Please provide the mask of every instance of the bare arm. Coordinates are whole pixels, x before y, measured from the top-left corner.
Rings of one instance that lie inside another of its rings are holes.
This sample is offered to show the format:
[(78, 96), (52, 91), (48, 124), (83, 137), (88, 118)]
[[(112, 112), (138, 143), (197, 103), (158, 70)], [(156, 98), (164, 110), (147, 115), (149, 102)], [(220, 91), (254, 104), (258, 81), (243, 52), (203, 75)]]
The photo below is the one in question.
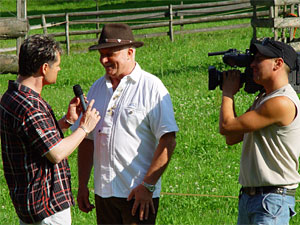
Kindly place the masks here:
[(272, 124), (277, 124), (280, 126), (285, 126), (289, 124), (294, 120), (296, 113), (296, 109), (294, 104), (289, 98), (282, 96), (278, 96), (280, 97), (275, 97), (270, 99), (265, 102), (258, 108), (245, 113), (238, 117), (233, 117), (228, 114), (226, 114), (226, 110), (223, 110), (223, 119), (220, 123), (220, 130), (221, 134), (225, 135), (229, 135), (233, 133), (239, 132), (244, 133), (255, 131), (265, 127)]
[(151, 184), (156, 184), (156, 183), (161, 176), (165, 170), (170, 160), (174, 150), (176, 146), (175, 133), (176, 132), (172, 132), (166, 134), (162, 136), (160, 140), (156, 150), (150, 167), (144, 179), (145, 182)]
[(234, 118), (238, 117), (236, 116), (234, 104), (234, 100), (233, 96), (231, 96), (229, 97), (223, 94), (222, 99), (221, 109), (220, 112), (219, 125), (220, 133), (224, 135), (226, 140), (226, 143), (229, 145), (237, 144), (243, 140), (244, 133), (243, 132), (235, 131), (237, 132), (232, 132), (229, 134), (224, 134), (224, 128), (223, 124), (228, 118)]
[(79, 187), (77, 199), (78, 205), (80, 210), (87, 213), (93, 209), (95, 207), (90, 203), (89, 199), (89, 195), (88, 184), (90, 176), (91, 171), (93, 166), (93, 158), (94, 150), (93, 141), (85, 138), (79, 146), (78, 155), (78, 171)]
[(232, 144), (237, 143), (242, 140), (244, 133), (255, 131), (270, 125), (273, 124), (277, 124), (280, 126), (284, 126), (290, 124), (294, 120), (296, 113), (296, 109), (294, 104), (289, 98), (282, 96), (272, 98), (263, 103), (260, 107), (255, 110), (251, 110), (237, 117), (234, 112), (234, 102), (233, 97), (236, 92), (237, 82), (236, 76), (240, 76), (237, 74), (231, 74), (231, 78), (227, 78), (224, 76), (225, 81), (223, 86), (223, 90), (222, 103), (220, 113), (220, 120), (219, 125), (220, 133), (226, 137), (226, 143)]
[(84, 113), (80, 122), (80, 125), (78, 129), (69, 136), (63, 139), (59, 144), (46, 154), (46, 158), (53, 163), (57, 163), (61, 161), (63, 159), (67, 157), (78, 147), (82, 140), (86, 137), (87, 133), (85, 132), (91, 132), (94, 128), (98, 122), (100, 118), (99, 113), (96, 109), (92, 109), (93, 103), (94, 105), (94, 100), (92, 100), (88, 107), (86, 112)]
[[(166, 134), (162, 136), (153, 157), (152, 162), (148, 171), (144, 178), (144, 182), (155, 185), (158, 180), (161, 176), (165, 170), (171, 158), (173, 152), (176, 146), (175, 133), (171, 132)], [(137, 209), (140, 205), (140, 213), (139, 211), (140, 220), (147, 219), (149, 214), (149, 207), (151, 207), (152, 214), (156, 212), (155, 211), (152, 199), (152, 193), (141, 184), (134, 188), (128, 196), (128, 200), (135, 198), (135, 201), (132, 210), (132, 215), (135, 215)]]

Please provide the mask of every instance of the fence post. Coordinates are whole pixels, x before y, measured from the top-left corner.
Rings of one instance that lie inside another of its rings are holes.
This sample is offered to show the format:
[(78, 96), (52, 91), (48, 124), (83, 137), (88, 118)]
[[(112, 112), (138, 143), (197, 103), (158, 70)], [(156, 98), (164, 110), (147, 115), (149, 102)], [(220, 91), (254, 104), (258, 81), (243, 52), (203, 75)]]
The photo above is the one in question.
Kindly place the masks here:
[(43, 32), (46, 36), (48, 34), (47, 29), (46, 19), (44, 14), (42, 14), (41, 18), (42, 20)]
[(70, 46), (69, 31), (69, 15), (67, 12), (65, 16), (66, 23), (65, 27), (66, 43), (66, 47), (67, 55), (71, 54), (70, 53)]
[[(25, 18), (26, 20), (27, 16), (27, 13), (26, 0), (17, 0), (17, 18), (22, 19), (20, 18)], [(19, 54), (19, 50), (22, 43), (24, 39), (24, 37), (19, 37), (18, 39), (17, 37), (16, 46), (17, 44), (16, 48), (16, 52), (18, 56)]]
[(173, 43), (174, 39), (173, 26), (173, 12), (172, 5), (169, 5), (169, 13), (170, 17), (169, 24), (169, 33), (170, 39)]
[[(184, 18), (184, 17), (182, 14), (180, 17), (180, 22), (182, 22)], [(180, 30), (182, 31), (184, 27), (184, 26), (182, 23), (180, 26)], [(181, 1), (181, 6), (183, 6), (183, 1)]]
[[(274, 13), (272, 18), (278, 18), (279, 14), (279, 6), (273, 6), (272, 5), (272, 9), (274, 7)], [(274, 29), (274, 39), (277, 41), (279, 39), (278, 34), (278, 29), (273, 27), (272, 29)]]
[[(287, 42), (287, 39), (285, 34), (286, 30), (286, 28), (282, 28), (281, 31), (281, 41), (285, 43)], [(286, 15), (287, 11), (287, 5), (284, 5), (283, 8), (283, 15)]]
[[(94, 0), (96, 1), (96, 11), (99, 11), (98, 0)], [(100, 27), (99, 23), (96, 23), (96, 29), (99, 30), (100, 28)], [(100, 33), (96, 33), (96, 38), (98, 38), (99, 34)], [(99, 19), (99, 15), (98, 16), (97, 14), (96, 19)]]
[[(256, 28), (257, 30), (256, 25), (255, 27), (253, 23), (252, 25), (253, 33), (252, 42), (254, 42), (257, 38), (257, 32)], [(253, 5), (253, 13), (252, 20), (257, 19), (257, 10), (256, 5)]]
[[(289, 37), (290, 35), (290, 41), (289, 39), (290, 42), (293, 41), (294, 37), (294, 30), (295, 28), (294, 27), (290, 27), (289, 30), (289, 34), (290, 32)], [(295, 10), (295, 5), (293, 5), (295, 4), (291, 5), (290, 12), (292, 16)]]

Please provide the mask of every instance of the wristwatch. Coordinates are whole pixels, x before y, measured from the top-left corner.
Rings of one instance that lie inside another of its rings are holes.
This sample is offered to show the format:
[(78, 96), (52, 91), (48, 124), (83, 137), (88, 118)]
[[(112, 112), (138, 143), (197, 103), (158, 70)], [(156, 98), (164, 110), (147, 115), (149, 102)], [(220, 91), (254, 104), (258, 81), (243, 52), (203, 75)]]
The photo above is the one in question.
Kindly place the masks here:
[(142, 184), (142, 185), (148, 189), (148, 191), (152, 192), (153, 193), (154, 192), (156, 188), (155, 185), (149, 184), (143, 181)]

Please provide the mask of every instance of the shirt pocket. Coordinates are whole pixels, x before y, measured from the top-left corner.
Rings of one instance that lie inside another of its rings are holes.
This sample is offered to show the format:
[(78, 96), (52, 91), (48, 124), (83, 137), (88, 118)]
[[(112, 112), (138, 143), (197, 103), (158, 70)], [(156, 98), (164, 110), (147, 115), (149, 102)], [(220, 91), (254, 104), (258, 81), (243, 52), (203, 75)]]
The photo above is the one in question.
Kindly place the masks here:
[(121, 112), (121, 117), (120, 119), (123, 126), (131, 129), (136, 128), (141, 125), (146, 118), (146, 114), (145, 109), (141, 108), (134, 107), (130, 106), (131, 107), (125, 107), (122, 113)]

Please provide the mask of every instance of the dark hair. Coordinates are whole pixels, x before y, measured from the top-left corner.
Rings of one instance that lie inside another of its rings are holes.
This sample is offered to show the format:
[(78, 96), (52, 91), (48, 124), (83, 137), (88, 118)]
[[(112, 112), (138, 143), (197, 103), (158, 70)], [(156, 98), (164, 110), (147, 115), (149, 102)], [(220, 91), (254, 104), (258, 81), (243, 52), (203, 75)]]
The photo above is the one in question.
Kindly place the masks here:
[(59, 45), (60, 44), (48, 36), (44, 35), (37, 34), (29, 37), (25, 39), (20, 48), (19, 59), (19, 75), (24, 76), (30, 76), (37, 72), (41, 66), (45, 63), (53, 64), (57, 59), (57, 53), (61, 54), (62, 50)]

